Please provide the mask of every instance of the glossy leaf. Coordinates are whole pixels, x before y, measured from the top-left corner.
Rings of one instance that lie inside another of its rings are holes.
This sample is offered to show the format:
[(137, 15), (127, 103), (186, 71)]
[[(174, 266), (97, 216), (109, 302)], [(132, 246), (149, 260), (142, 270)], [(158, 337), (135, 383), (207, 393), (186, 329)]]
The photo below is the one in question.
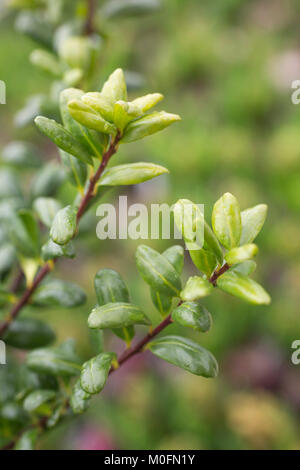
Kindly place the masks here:
[(74, 258), (75, 256), (75, 249), (73, 243), (71, 242), (65, 245), (59, 245), (54, 242), (53, 242), (50, 238), (46, 244), (42, 246), (41, 253), (42, 257), (44, 261), (48, 261), (54, 259), (62, 257)]
[[(188, 247), (193, 260), (192, 251), (199, 251), (199, 249), (204, 248), (208, 252), (214, 254), (219, 263), (222, 264), (223, 260), (223, 253), (220, 245), (214, 233), (204, 218), (204, 216), (200, 208), (190, 200), (184, 199), (180, 199), (174, 206), (174, 216), (176, 224), (182, 234), (185, 241), (188, 242)], [(213, 255), (206, 254), (211, 260)]]
[(35, 304), (48, 306), (51, 307), (60, 307), (71, 308), (76, 307), (82, 305), (86, 302), (86, 295), (82, 288), (76, 284), (71, 282), (58, 279), (53, 279), (46, 282), (36, 289), (32, 299)]
[(178, 245), (174, 245), (165, 250), (162, 254), (172, 265), (178, 273), (180, 275), (182, 272), (184, 265), (184, 250), (182, 246)]
[(80, 414), (87, 410), (88, 407), (90, 402), (91, 395), (84, 391), (81, 386), (80, 379), (75, 383), (72, 393), (70, 401), (70, 403), (72, 410), (75, 414)]
[(122, 68), (118, 68), (110, 75), (108, 79), (104, 84), (102, 88), (101, 93), (103, 96), (110, 104), (112, 106), (118, 101), (122, 100), (127, 102), (127, 90), (125, 78)]
[[(109, 303), (118, 302), (130, 303), (129, 293), (126, 285), (120, 274), (113, 270), (109, 269), (102, 269), (96, 274), (95, 278), (94, 283), (98, 304), (101, 306)], [(114, 329), (113, 331), (116, 335), (122, 339), (129, 345), (134, 336), (135, 332), (133, 326), (128, 326), (121, 329)]]
[(185, 370), (193, 374), (209, 378), (215, 378), (218, 373), (218, 365), (216, 360), (212, 354), (197, 343), (189, 339), (176, 336), (166, 336), (151, 342), (147, 348), (158, 357)]
[(170, 171), (159, 165), (154, 164), (150, 163), (139, 162), (137, 163), (118, 165), (108, 169), (103, 175), (99, 183), (100, 186), (111, 186), (132, 185), (141, 183), (147, 181)]
[(107, 121), (100, 115), (94, 112), (94, 110), (85, 104), (80, 100), (73, 100), (68, 103), (68, 108), (69, 112), (74, 119), (78, 122), (84, 126), (88, 128), (102, 133), (114, 135), (116, 134), (117, 130), (115, 126)]
[(240, 208), (237, 200), (231, 193), (225, 193), (214, 205), (212, 217), (212, 224), (214, 231), (217, 236), (219, 241), (228, 249), (238, 246), (241, 238), (241, 219)]
[[(195, 246), (195, 249), (190, 249), (189, 253), (192, 260), (195, 266), (201, 271), (209, 278), (212, 274), (217, 266), (218, 262), (218, 261), (215, 255), (212, 251), (204, 249), (205, 248), (199, 249)], [(190, 244), (189, 247), (193, 248)]]
[(83, 147), (85, 147), (90, 156), (94, 156), (99, 159), (100, 158), (107, 143), (107, 137), (95, 131), (88, 129), (75, 120), (71, 115), (69, 111), (68, 106), (69, 102), (76, 100), (81, 100), (84, 94), (81, 90), (73, 88), (69, 88), (62, 91), (60, 95), (60, 108), (62, 119), (64, 126), (76, 139)]
[(86, 164), (82, 162), (75, 157), (61, 150), (60, 151), (60, 156), (65, 169), (66, 173), (71, 184), (78, 188), (82, 192), (83, 192), (85, 184), (87, 177), (87, 168)]
[(51, 227), (51, 225), (57, 212), (61, 209), (61, 203), (55, 199), (51, 198), (39, 197), (41, 198), (37, 198), (34, 202), (33, 207), (37, 214), (39, 218), (47, 227)]
[(264, 204), (261, 204), (245, 210), (241, 212), (242, 230), (240, 241), (241, 246), (242, 245), (250, 243), (254, 240), (261, 230), (264, 224), (267, 215), (267, 211), (268, 207)]
[(198, 303), (200, 302), (185, 302), (179, 306), (174, 309), (172, 313), (172, 319), (176, 322), (184, 326), (190, 327), (203, 333), (208, 331), (211, 327), (212, 323), (212, 319), (211, 315), (204, 305)]
[(116, 357), (116, 353), (102, 353), (83, 364), (81, 375), (81, 386), (84, 391), (90, 394), (95, 394), (101, 392), (105, 385), (112, 362)]
[(78, 142), (75, 137), (60, 124), (53, 120), (42, 116), (35, 117), (35, 123), (41, 132), (51, 139), (59, 148), (72, 155), (82, 161), (86, 163), (92, 164), (92, 159), (90, 154), (83, 145)]
[(96, 306), (92, 311), (89, 316), (88, 321), (88, 326), (91, 328), (109, 329), (114, 328), (121, 328), (126, 327), (137, 324), (150, 325), (151, 323), (150, 321), (140, 308), (132, 304), (121, 302), (114, 303), (110, 303), (103, 306)]
[(209, 281), (205, 279), (198, 276), (194, 276), (189, 278), (183, 290), (180, 295), (182, 300), (190, 302), (209, 295), (212, 292), (213, 288)]
[[(167, 249), (162, 254), (172, 265), (179, 275), (182, 272), (184, 263), (184, 249), (179, 245), (174, 245)], [(151, 296), (153, 303), (162, 316), (164, 316), (170, 311), (172, 304), (172, 296), (167, 295), (160, 292), (150, 287)]]
[(104, 305), (108, 303), (118, 302), (122, 302), (129, 303), (129, 293), (127, 287), (120, 274), (113, 270), (109, 269), (103, 269), (98, 271), (95, 277), (94, 284), (98, 303), (100, 306)]
[(230, 271), (232, 271), (243, 274), (243, 275), (248, 276), (253, 272), (255, 271), (256, 267), (256, 262), (252, 260), (248, 260), (241, 263), (234, 265), (230, 268)]
[(77, 223), (76, 210), (73, 206), (69, 205), (57, 212), (57, 213), (53, 221), (50, 232), (50, 236), (52, 240), (56, 243), (60, 245), (66, 245), (74, 236), (76, 232), (77, 227)]
[(139, 109), (140, 114), (144, 113), (153, 107), (159, 102), (163, 99), (163, 95), (159, 93), (151, 93), (153, 94), (148, 94), (137, 98), (131, 102), (131, 105), (136, 108)]
[(153, 134), (164, 129), (175, 122), (182, 120), (178, 115), (167, 113), (163, 111), (159, 111), (145, 116), (129, 123), (121, 140), (121, 143), (127, 143), (139, 140), (145, 137)]
[(257, 245), (253, 244), (248, 244), (242, 246), (233, 248), (229, 251), (226, 253), (225, 258), (226, 262), (230, 265), (232, 265), (246, 261), (252, 259), (257, 254), (258, 250), (258, 249)]
[(52, 328), (43, 322), (38, 319), (23, 317), (14, 320), (9, 327), (4, 337), (5, 342), (10, 346), (20, 349), (28, 350), (47, 346), (52, 343), (55, 339), (55, 334)]
[(34, 350), (28, 354), (26, 361), (27, 366), (32, 370), (36, 372), (40, 372), (56, 376), (60, 376), (71, 377), (79, 374), (81, 370), (80, 362), (77, 356), (70, 349), (62, 347), (56, 348), (47, 348)]
[(217, 282), (217, 286), (224, 291), (232, 295), (240, 298), (250, 303), (259, 305), (264, 304), (269, 304), (271, 301), (269, 294), (265, 291), (263, 287), (253, 280), (248, 277), (236, 272), (230, 271), (232, 272), (227, 272), (218, 278)]
[(155, 290), (154, 288), (150, 288), (150, 292), (152, 301), (154, 305), (160, 313), (163, 317), (164, 316), (170, 311), (172, 304), (172, 297)]
[(140, 245), (136, 252), (136, 261), (139, 272), (143, 278), (151, 287), (165, 295), (172, 296), (179, 296), (181, 286), (181, 282), (179, 274), (168, 260), (162, 255), (148, 246)]

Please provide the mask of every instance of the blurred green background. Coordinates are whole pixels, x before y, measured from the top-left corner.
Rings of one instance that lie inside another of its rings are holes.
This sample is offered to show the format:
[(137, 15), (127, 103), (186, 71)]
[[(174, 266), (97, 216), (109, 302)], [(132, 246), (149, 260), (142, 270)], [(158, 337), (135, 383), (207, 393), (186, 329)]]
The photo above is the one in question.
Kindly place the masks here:
[[(144, 76), (144, 92), (164, 92), (163, 109), (182, 115), (182, 122), (142, 143), (122, 147), (116, 159), (121, 163), (138, 160), (156, 162), (169, 168), (171, 174), (121, 193), (129, 195), (129, 202), (175, 202), (180, 196), (205, 204), (205, 215), (209, 219), (213, 203), (227, 190), (239, 199), (242, 209), (262, 202), (270, 205), (267, 222), (258, 240), (259, 248), (257, 278), (272, 295), (272, 305), (267, 307), (250, 306), (219, 292), (205, 302), (213, 316), (214, 324), (209, 334), (193, 336), (213, 352), (220, 364), (220, 375), (215, 381), (192, 376), (145, 353), (111, 377), (104, 393), (96, 399), (86, 415), (68, 422), (46, 436), (42, 448), (73, 449), (300, 449), (300, 367), (291, 364), (292, 342), (300, 337), (300, 269), (299, 256), (300, 234), (299, 216), (300, 200), (300, 107), (291, 103), (291, 82), (300, 78), (299, 20), (300, 6), (298, 1), (262, 0), (163, 0), (161, 10), (144, 18), (119, 20), (111, 26), (108, 46), (103, 52), (100, 82), (118, 66)], [(156, 322), (159, 318), (152, 305), (148, 289), (139, 277), (134, 262), (134, 254), (138, 241), (101, 241), (96, 238), (97, 218), (93, 215), (93, 231), (82, 233), (77, 260), (60, 262), (58, 276), (77, 281), (89, 293), (89, 305), (71, 311), (57, 310), (43, 313), (56, 330), (59, 341), (69, 337), (76, 337), (82, 357), (89, 357), (87, 317), (94, 303), (93, 278), (98, 269), (108, 267), (118, 270), (128, 282), (134, 302), (140, 303)], [(13, 129), (13, 117), (31, 93), (46, 92), (50, 84), (49, 78), (29, 65), (28, 56), (36, 44), (16, 33), (9, 22), (0, 29), (0, 78), (7, 83), (7, 106), (0, 106), (0, 142), (2, 147), (12, 139), (32, 139), (38, 143), (41, 159), (58, 159), (55, 148), (31, 126), (21, 130)], [(170, 246), (171, 241), (148, 241), (149, 245), (160, 250)], [(72, 196), (71, 186), (66, 182), (61, 189), (62, 197), (69, 201)], [(106, 336), (107, 347), (122, 348), (117, 338)], [(186, 255), (185, 278), (196, 272)], [(118, 193), (110, 193), (106, 200), (117, 202)], [(29, 179), (23, 179), (25, 191), (29, 186)], [(177, 329), (170, 326), (170, 334)]]

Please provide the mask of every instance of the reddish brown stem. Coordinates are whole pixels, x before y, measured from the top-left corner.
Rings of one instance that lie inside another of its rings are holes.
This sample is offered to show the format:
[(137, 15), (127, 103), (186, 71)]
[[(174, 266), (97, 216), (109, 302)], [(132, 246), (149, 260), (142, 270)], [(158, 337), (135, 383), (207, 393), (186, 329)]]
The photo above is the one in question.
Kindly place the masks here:
[[(119, 357), (118, 361), (119, 367), (126, 362), (132, 357), (137, 354), (143, 351), (144, 347), (156, 336), (168, 326), (173, 322), (172, 318), (170, 313), (158, 326), (151, 331), (134, 346), (124, 351), (124, 353)], [(110, 373), (111, 373), (118, 369), (111, 368)], [(180, 301), (179, 305), (182, 303)]]
[(209, 281), (211, 283), (215, 286), (216, 286), (216, 282), (219, 277), (227, 271), (230, 267), (226, 262), (220, 269), (215, 271), (210, 278)]
[(11, 323), (18, 315), (20, 311), (29, 301), (31, 296), (41, 282), (50, 271), (51, 269), (50, 265), (46, 264), (39, 272), (36, 277), (32, 285), (26, 289), (22, 296), (12, 309), (7, 318), (0, 326), (0, 337), (2, 337), (8, 328)]
[[(118, 134), (110, 145), (107, 151), (103, 155), (101, 163), (96, 173), (90, 180), (88, 188), (80, 204), (77, 214), (77, 224), (80, 220), (87, 208), (89, 203), (94, 196), (97, 183), (104, 171), (111, 157), (116, 153), (120, 137)], [(28, 304), (33, 293), (45, 277), (51, 270), (51, 265), (47, 262), (37, 275), (32, 285), (26, 289), (22, 296), (12, 309), (7, 318), (0, 325), (0, 339), (4, 335), (12, 321), (16, 318), (24, 306)]]

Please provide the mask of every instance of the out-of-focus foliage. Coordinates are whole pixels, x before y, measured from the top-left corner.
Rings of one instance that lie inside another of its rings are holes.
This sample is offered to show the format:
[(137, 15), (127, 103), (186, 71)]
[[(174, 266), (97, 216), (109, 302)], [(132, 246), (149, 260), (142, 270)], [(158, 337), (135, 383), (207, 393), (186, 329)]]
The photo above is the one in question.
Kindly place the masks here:
[[(298, 220), (299, 200), (300, 108), (291, 104), (291, 81), (300, 76), (298, 19), (299, 7), (297, 2), (230, 0), (232, 1), (163, 0), (160, 12), (144, 18), (111, 18), (103, 30), (103, 39), (110, 38), (101, 58), (101, 82), (115, 67), (124, 66), (132, 84), (160, 90), (167, 95), (167, 108), (184, 117), (182, 124), (170, 132), (168, 140), (159, 135), (136, 145), (123, 146), (120, 162), (150, 159), (167, 167), (171, 173), (164, 185), (153, 182), (128, 191), (129, 200), (146, 202), (174, 201), (184, 196), (198, 203), (209, 203), (204, 207), (208, 219), (214, 201), (227, 190), (236, 195), (242, 207), (251, 207), (263, 200), (269, 205), (269, 216), (263, 232), (258, 238), (261, 249), (258, 258), (261, 269), (255, 279), (262, 283), (273, 296), (269, 308), (250, 306), (221, 293), (207, 299), (207, 307), (213, 314), (214, 328), (203, 336), (203, 345), (214, 353), (221, 365), (222, 376), (212, 381), (180, 373), (148, 356), (135, 360), (130, 368), (112, 378), (107, 390), (85, 416), (84, 426), (59, 429), (43, 442), (43, 447), (188, 449), (196, 448), (299, 448), (299, 370), (290, 363), (291, 343), (300, 333), (299, 302), (299, 250), (300, 230)], [(16, 111), (30, 93), (39, 93), (16, 120), (23, 125), (37, 112), (57, 117), (52, 100), (45, 102), (50, 83), (45, 73), (27, 65), (29, 53), (41, 46), (11, 31), (9, 18), (6, 27), (1, 26), (0, 39), (1, 62), (0, 77), (8, 86), (7, 107), (0, 108), (1, 142), (7, 143), (11, 136), (10, 124)], [(134, 242), (121, 241), (101, 242), (95, 238), (96, 218), (91, 218), (92, 233), (82, 234), (84, 246), (75, 271), (67, 261), (61, 265), (60, 272), (86, 288), (92, 296), (90, 279), (99, 268), (109, 266), (124, 274), (134, 295), (132, 301), (143, 306), (143, 310), (156, 321), (159, 315), (152, 310), (150, 293), (137, 276), (133, 264)], [(60, 342), (70, 336), (80, 338), (82, 356), (92, 356), (87, 338), (86, 319), (88, 310), (87, 306), (68, 313), (50, 309), (44, 315), (55, 328)], [(10, 422), (15, 429), (27, 422), (24, 411), (13, 402), (16, 392), (12, 374), (3, 379), (5, 386), (0, 388), (0, 401), (7, 404), (1, 408), (4, 423)], [(13, 207), (18, 207), (20, 192), (17, 186), (9, 184), (11, 172), (20, 172), (20, 159), (3, 155), (3, 160), (12, 167), (3, 179)], [(53, 197), (53, 187), (64, 180), (54, 166), (52, 181), (31, 187), (37, 197)], [(55, 154), (30, 125), (16, 134), (19, 141), (30, 135), (51, 158)], [(1, 280), (15, 254), (6, 242), (1, 246), (0, 267)], [(60, 195), (67, 203), (73, 190), (66, 181), (60, 188)], [(26, 386), (32, 390), (41, 387), (36, 376), (32, 376)], [(184, 276), (195, 275), (195, 269), (187, 261)], [(161, 252), (169, 246), (166, 242), (152, 243)], [(27, 176), (22, 172), (21, 186), (26, 188)], [(50, 391), (56, 385), (45, 383), (42, 388)], [(169, 334), (178, 334), (178, 327), (172, 326)], [(112, 336), (108, 344), (115, 345), (118, 340)], [(1, 384), (5, 373), (5, 368), (0, 368)], [(15, 64), (22, 73), (22, 86)], [(189, 334), (195, 340), (197, 331)], [(47, 195), (39, 189), (47, 187)], [(38, 54), (31, 59), (37, 63)], [(45, 29), (44, 45), (48, 37)]]

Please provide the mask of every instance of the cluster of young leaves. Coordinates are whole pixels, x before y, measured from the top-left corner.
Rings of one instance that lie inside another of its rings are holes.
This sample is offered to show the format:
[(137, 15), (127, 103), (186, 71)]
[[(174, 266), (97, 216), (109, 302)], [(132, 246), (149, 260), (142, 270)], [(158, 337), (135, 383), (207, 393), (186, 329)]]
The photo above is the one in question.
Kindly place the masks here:
[[(109, 36), (111, 23), (124, 17), (130, 17), (150, 13), (159, 9), (160, 5), (159, 0), (107, 0), (103, 3), (96, 0), (88, 1), (73, 0), (4, 0), (5, 4), (0, 12), (0, 17), (6, 13), (15, 16), (15, 27), (17, 32), (26, 35), (37, 43), (38, 47), (30, 54), (30, 62), (54, 79), (48, 94), (36, 94), (29, 97), (23, 109), (16, 114), (15, 122), (18, 127), (23, 127), (31, 123), (36, 116), (40, 114), (57, 119), (58, 113), (57, 101), (60, 91), (67, 87), (74, 86), (88, 88), (96, 82), (99, 72), (100, 62), (106, 42)], [(142, 79), (135, 74), (128, 74), (128, 80), (134, 88)], [(93, 12), (88, 12), (91, 7)]]
[(248, 276), (256, 269), (256, 264), (253, 259), (258, 251), (258, 247), (253, 242), (264, 224), (267, 212), (267, 205), (261, 204), (241, 211), (237, 200), (231, 193), (225, 193), (214, 205), (212, 216), (212, 229), (205, 220), (200, 208), (189, 200), (181, 199), (175, 204), (174, 215), (176, 223), (181, 232), (189, 250), (191, 258), (195, 266), (202, 272), (202, 276), (194, 276), (189, 279), (180, 295), (182, 300), (187, 302), (194, 301), (211, 294), (215, 285), (226, 292), (250, 303), (259, 305), (270, 303), (270, 297), (263, 287)]

